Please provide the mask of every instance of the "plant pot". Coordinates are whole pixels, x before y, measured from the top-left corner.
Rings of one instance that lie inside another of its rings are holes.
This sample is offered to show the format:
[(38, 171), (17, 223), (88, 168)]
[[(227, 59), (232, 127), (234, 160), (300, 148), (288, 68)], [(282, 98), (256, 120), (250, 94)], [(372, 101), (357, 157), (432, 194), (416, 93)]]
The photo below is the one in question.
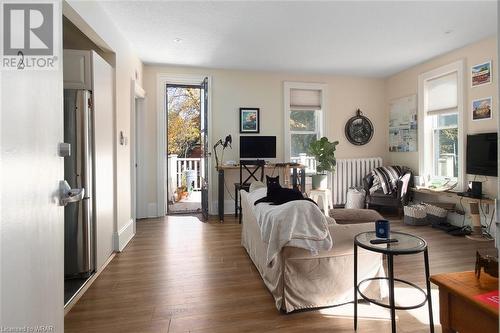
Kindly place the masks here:
[(327, 187), (327, 175), (323, 174), (319, 174), (315, 175), (312, 175), (312, 188), (315, 189), (326, 189)]

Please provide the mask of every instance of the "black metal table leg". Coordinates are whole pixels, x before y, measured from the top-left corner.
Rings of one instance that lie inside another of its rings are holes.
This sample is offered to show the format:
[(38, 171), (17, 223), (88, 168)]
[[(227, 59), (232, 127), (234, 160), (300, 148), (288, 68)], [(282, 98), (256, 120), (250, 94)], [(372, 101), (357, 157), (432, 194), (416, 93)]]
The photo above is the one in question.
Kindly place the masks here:
[(301, 188), (301, 192), (304, 193), (305, 193), (306, 173), (306, 172), (305, 168), (302, 168), (301, 171), (301, 182), (300, 180)]
[(427, 247), (424, 251), (425, 276), (426, 276), (427, 297), (427, 300), (429, 313), (430, 333), (434, 333), (433, 313), (432, 308), (432, 299), (430, 281), (429, 261), (428, 258), (428, 251)]
[(218, 213), (220, 222), (223, 222), (224, 218), (224, 170), (219, 168), (218, 173)]
[(393, 255), (391, 254), (387, 254), (389, 282), (389, 300), (391, 315), (391, 321), (392, 333), (396, 333), (396, 328), (395, 307), (394, 285), (393, 259)]
[(238, 202), (239, 196), (239, 190), (235, 185), (235, 194), (234, 192), (235, 197), (233, 198), (235, 198), (234, 203), (235, 201), (235, 217), (238, 217), (238, 212), (239, 206)]
[(357, 287), (357, 246), (358, 245), (354, 244), (354, 330), (357, 330), (357, 300), (358, 302)]
[(293, 168), (292, 169), (292, 187), (294, 190), (298, 190), (298, 179), (297, 168), (295, 167)]

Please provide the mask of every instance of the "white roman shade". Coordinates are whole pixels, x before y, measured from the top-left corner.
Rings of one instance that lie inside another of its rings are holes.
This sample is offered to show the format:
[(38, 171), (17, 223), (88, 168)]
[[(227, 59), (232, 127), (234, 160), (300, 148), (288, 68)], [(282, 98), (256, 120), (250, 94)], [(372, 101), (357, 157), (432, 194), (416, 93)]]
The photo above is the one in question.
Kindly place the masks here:
[(290, 107), (293, 109), (314, 109), (318, 110), (321, 109), (321, 90), (297, 89), (290, 89)]
[(426, 111), (428, 115), (433, 115), (455, 113), (457, 112), (458, 102), (457, 90), (458, 81), (457, 72), (453, 72), (436, 78), (432, 79), (426, 81), (427, 88)]

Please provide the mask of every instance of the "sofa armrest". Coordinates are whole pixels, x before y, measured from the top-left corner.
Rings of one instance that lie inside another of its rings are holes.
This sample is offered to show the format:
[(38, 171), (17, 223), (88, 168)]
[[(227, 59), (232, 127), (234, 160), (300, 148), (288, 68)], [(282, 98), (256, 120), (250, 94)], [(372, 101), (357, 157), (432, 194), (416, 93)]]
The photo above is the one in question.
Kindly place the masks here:
[(410, 172), (406, 172), (397, 182), (397, 198), (401, 200), (404, 203), (406, 203), (406, 199), (411, 179), (412, 179), (412, 173)]
[(372, 173), (368, 173), (363, 179), (363, 187), (367, 196), (370, 192), (369, 191), (373, 184), (373, 180), (374, 180)]

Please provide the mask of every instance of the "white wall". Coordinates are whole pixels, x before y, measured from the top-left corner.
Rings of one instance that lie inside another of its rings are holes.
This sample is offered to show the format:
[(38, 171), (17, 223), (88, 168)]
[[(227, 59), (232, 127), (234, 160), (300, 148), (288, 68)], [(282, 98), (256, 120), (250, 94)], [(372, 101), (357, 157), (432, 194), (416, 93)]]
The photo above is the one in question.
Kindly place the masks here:
[[(131, 222), (131, 190), (130, 183), (131, 179), (130, 166), (130, 145), (119, 145), (119, 133), (123, 130), (124, 136), (130, 137), (131, 130), (130, 125), (131, 103), (132, 99), (131, 92), (131, 80), (136, 80), (142, 86), (142, 63), (135, 54), (127, 40), (110, 19), (99, 3), (91, 1), (80, 1), (68, 0), (65, 4), (64, 15), (95, 43), (104, 49), (115, 53), (115, 159), (115, 209), (116, 221), (114, 230), (117, 237), (121, 234), (126, 235), (129, 239), (131, 234), (130, 229), (134, 228)], [(121, 241), (116, 243), (126, 243), (129, 240)]]
[[(194, 68), (145, 65), (144, 70), (144, 86), (149, 98), (145, 128), (148, 135), (143, 146), (146, 151), (148, 166), (148, 202), (155, 203), (157, 186), (157, 112), (157, 74), (162, 73), (185, 74), (206, 74), (212, 77), (212, 138), (211, 147), (219, 138), (223, 138), (228, 134), (233, 135), (233, 148), (225, 151), (224, 160), (239, 160), (239, 133), (238, 124), (240, 107), (260, 107), (261, 125), (260, 135), (277, 135), (277, 156), (279, 161), (284, 158), (283, 145), (283, 81), (290, 81), (324, 83), (327, 85), (327, 105), (325, 117), (326, 136), (333, 140), (340, 140), (337, 153), (338, 158), (379, 156), (386, 157), (386, 132), (387, 116), (385, 108), (384, 80), (358, 77), (307, 75), (301, 75), (282, 73)], [(354, 115), (358, 107), (373, 121), (375, 129), (374, 137), (370, 143), (360, 147), (350, 144), (344, 136), (344, 127), (347, 120)], [(217, 180), (215, 170), (212, 170), (212, 195), (215, 201), (217, 197)], [(228, 189), (232, 192), (237, 171), (226, 177)], [(226, 190), (226, 201), (230, 199)], [(233, 205), (225, 206), (231, 209)]]
[[(492, 84), (472, 88), (470, 82), (470, 66), (492, 59), (493, 73), (495, 73), (495, 68), (499, 65), (497, 61), (497, 41), (496, 37), (491, 37), (435, 58), (429, 61), (396, 74), (386, 79), (386, 109), (389, 114), (389, 104), (391, 100), (418, 93), (418, 75), (444, 65), (463, 59), (465, 64), (466, 74), (464, 85), (465, 89), (466, 103), (464, 107), (465, 116), (464, 118), (467, 129), (466, 134), (471, 134), (485, 132), (494, 132), (498, 131), (497, 123), (498, 113), (498, 77), (494, 74)], [(493, 118), (489, 120), (476, 121), (472, 121), (471, 110), (472, 99), (493, 96)], [(393, 152), (388, 154), (389, 160), (394, 164), (406, 165), (418, 172), (419, 166), (418, 152)], [(497, 192), (497, 184), (498, 178), (494, 177), (488, 177), (488, 181), (483, 183), (483, 192), (492, 196), (496, 196)], [(473, 176), (468, 175), (468, 179), (472, 180)]]

